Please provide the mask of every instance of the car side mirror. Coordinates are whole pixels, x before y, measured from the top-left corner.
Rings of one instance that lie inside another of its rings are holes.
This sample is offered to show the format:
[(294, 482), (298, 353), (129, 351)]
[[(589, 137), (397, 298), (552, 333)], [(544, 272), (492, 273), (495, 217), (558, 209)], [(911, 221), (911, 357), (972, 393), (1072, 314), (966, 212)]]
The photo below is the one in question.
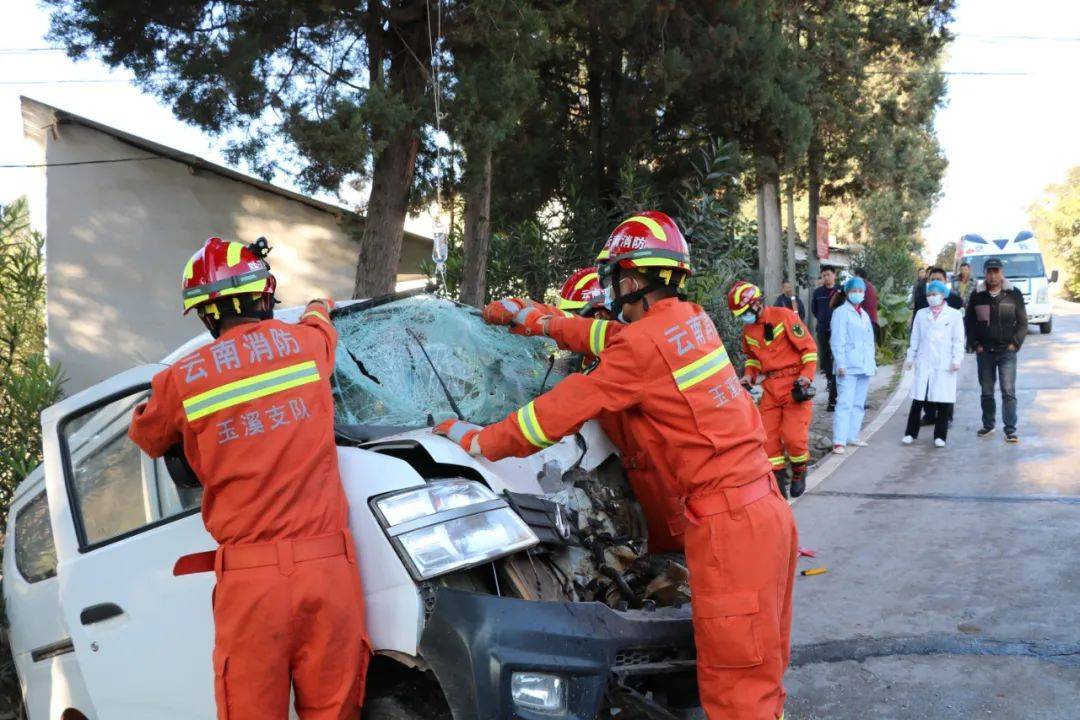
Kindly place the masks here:
[(1049, 280), (1050, 284), (1056, 284), (1059, 279), (1059, 271), (1056, 269), (1052, 271)]

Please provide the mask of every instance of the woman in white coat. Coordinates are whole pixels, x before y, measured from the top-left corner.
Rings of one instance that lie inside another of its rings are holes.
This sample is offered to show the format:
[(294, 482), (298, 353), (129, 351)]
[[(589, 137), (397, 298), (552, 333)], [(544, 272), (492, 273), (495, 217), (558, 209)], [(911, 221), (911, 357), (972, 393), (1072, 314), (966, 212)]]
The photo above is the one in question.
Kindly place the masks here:
[(944, 303), (950, 291), (942, 281), (933, 281), (926, 288), (929, 306), (918, 311), (914, 319), (906, 363), (908, 367), (914, 366), (915, 375), (912, 390), (912, 402), (903, 443), (910, 444), (918, 437), (921, 416), (924, 407), (935, 408), (934, 444), (938, 447), (945, 447), (949, 422), (956, 397), (957, 380), (965, 348), (964, 318), (960, 312)]

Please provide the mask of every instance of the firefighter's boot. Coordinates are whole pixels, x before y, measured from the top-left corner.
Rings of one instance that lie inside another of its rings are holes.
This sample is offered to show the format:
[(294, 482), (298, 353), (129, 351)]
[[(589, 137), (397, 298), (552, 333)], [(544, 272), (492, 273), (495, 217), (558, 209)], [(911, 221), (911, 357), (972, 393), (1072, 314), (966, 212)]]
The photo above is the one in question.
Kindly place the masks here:
[(795, 498), (799, 497), (805, 492), (806, 482), (807, 463), (792, 463), (791, 472), (790, 497)]
[(785, 499), (789, 497), (789, 482), (788, 473), (786, 468), (774, 469), (774, 475), (778, 488)]

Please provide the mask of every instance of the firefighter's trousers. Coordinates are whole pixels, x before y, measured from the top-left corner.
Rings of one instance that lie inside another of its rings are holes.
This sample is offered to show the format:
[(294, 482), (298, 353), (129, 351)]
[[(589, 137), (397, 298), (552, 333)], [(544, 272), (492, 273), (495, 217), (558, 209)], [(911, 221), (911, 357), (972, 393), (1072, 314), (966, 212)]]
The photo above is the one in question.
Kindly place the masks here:
[(370, 656), (364, 621), (364, 604), (359, 575), (348, 533), (337, 533), (336, 553), (332, 536), (259, 545), (227, 546), (219, 549), (215, 559), (217, 579), (214, 595), (216, 638), (213, 658), (218, 720), (288, 720), (290, 689), (295, 688), (295, 708), (301, 720), (354, 720), (362, 703), (365, 677)]
[(789, 459), (792, 464), (806, 463), (809, 459), (809, 431), (813, 410), (813, 401), (797, 402), (791, 394), (795, 376), (781, 376), (766, 379), (763, 384), (763, 393), (759, 408), (766, 434), (765, 449), (775, 470), (782, 470)]
[(791, 508), (781, 496), (770, 475), (742, 487), (702, 497), (692, 496), (686, 503), (691, 522), (686, 532), (686, 557), (689, 566), (700, 697), (709, 720), (775, 720), (783, 716), (785, 696), (782, 680), (789, 662), (793, 588), (797, 549), (797, 534)]

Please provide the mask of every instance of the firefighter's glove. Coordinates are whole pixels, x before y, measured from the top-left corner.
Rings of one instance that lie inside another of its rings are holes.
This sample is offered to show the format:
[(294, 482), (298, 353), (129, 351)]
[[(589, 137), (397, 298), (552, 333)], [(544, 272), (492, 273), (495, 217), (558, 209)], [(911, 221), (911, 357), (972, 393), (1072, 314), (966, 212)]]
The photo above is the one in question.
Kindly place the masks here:
[(433, 428), (434, 433), (446, 437), (459, 445), (472, 455), (481, 455), (478, 437), (482, 426), (456, 419), (448, 419)]
[(527, 305), (518, 311), (513, 319), (513, 323), (511, 327), (511, 333), (520, 335), (531, 336), (542, 336), (546, 334), (546, 328), (549, 317), (536, 307), (532, 305)]
[(800, 385), (805, 388), (812, 385), (812, 380), (804, 376), (799, 376), (796, 381)]
[(510, 325), (513, 321), (515, 316), (520, 310), (526, 306), (526, 303), (519, 299), (515, 298), (504, 298), (490, 303), (482, 310), (482, 317), (486, 323), (494, 325)]

